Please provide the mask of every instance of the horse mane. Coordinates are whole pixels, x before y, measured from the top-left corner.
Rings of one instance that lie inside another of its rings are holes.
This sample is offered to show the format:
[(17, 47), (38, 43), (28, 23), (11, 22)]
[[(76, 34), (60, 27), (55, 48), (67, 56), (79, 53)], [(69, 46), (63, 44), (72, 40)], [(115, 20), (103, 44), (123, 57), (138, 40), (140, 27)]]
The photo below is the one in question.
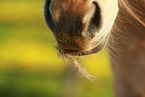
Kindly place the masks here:
[(119, 4), (120, 8), (126, 9), (126, 13), (127, 11), (128, 13), (129, 14), (141, 24), (145, 27), (145, 8), (144, 3), (145, 5), (145, 0), (133, 0), (135, 1), (127, 0), (119, 0)]
[(124, 37), (121, 38), (125, 38), (127, 35), (131, 34), (131, 37), (135, 37), (135, 38), (140, 40), (144, 40), (145, 35), (144, 30), (145, 32), (145, 8), (144, 3), (145, 5), (145, 0), (132, 0), (134, 1), (128, 0), (120, 0), (118, 1), (119, 11), (117, 17), (112, 29), (111, 33), (112, 34), (110, 35), (115, 34), (114, 36), (118, 36), (116, 34), (120, 35), (119, 34), (119, 33), (124, 34)]

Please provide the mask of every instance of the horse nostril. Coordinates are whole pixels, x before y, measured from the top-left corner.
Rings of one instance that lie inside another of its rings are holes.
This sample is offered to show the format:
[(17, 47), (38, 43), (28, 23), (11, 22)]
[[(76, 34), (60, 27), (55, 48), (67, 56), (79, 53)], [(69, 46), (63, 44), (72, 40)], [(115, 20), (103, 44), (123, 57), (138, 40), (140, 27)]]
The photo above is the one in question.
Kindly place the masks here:
[(91, 12), (88, 12), (85, 16), (83, 21), (87, 23), (87, 29), (84, 31), (83, 36), (90, 37), (91, 38), (95, 37), (96, 32), (99, 32), (99, 30), (101, 27), (101, 11), (99, 6), (97, 2), (92, 2), (92, 6), (91, 4), (92, 7), (90, 11)]
[(88, 28), (88, 32), (90, 32), (90, 36), (93, 37), (94, 37), (96, 32), (100, 29), (101, 25), (101, 11), (99, 6), (98, 3), (94, 2), (93, 1), (93, 5), (95, 5), (95, 10), (94, 15), (90, 21), (89, 27)]
[(58, 30), (56, 25), (53, 19), (52, 14), (50, 10), (51, 0), (45, 0), (44, 5), (44, 16), (47, 26), (51, 29), (52, 33), (53, 31), (55, 35), (58, 31), (56, 30)]
[(93, 24), (94, 22), (96, 26), (97, 27), (101, 26), (100, 22), (101, 24), (101, 11), (99, 5), (95, 2), (92, 3), (94, 4), (96, 8), (95, 12), (94, 17), (92, 20)]

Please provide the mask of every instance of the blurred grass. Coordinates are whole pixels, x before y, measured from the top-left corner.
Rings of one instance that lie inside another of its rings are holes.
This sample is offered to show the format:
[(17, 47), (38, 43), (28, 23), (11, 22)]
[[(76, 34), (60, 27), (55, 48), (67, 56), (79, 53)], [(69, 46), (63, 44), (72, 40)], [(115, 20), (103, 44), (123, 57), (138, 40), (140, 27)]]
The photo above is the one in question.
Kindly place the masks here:
[[(68, 67), (61, 58), (59, 58), (55, 49), (56, 44), (52, 34), (46, 25), (43, 18), (43, 0), (2, 0), (0, 2), (0, 97), (63, 97), (66, 85), (67, 75), (68, 71)], [(85, 57), (81, 57), (80, 61), (86, 68), (89, 73), (95, 75), (98, 79), (96, 83), (91, 82), (86, 79), (79, 76), (77, 79), (79, 80), (78, 85), (79, 88), (78, 91), (73, 91), (78, 93), (78, 97), (113, 97), (112, 90), (112, 76), (110, 70), (110, 66), (107, 54), (105, 50), (103, 51), (97, 54)]]

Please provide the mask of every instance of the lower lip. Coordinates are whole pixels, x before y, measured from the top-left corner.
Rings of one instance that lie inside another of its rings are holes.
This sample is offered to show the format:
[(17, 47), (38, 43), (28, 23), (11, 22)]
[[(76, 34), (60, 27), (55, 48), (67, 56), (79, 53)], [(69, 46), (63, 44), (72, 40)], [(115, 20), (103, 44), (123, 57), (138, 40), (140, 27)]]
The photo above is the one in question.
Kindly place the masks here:
[(77, 53), (83, 52), (80, 50), (60, 50), (62, 51), (58, 51), (63, 54), (64, 54), (77, 55)]
[(100, 51), (104, 48), (104, 45), (98, 45), (98, 46), (88, 51), (80, 50), (59, 50), (60, 53), (66, 55), (64, 54), (69, 54), (73, 56), (83, 56), (87, 55), (94, 54)]

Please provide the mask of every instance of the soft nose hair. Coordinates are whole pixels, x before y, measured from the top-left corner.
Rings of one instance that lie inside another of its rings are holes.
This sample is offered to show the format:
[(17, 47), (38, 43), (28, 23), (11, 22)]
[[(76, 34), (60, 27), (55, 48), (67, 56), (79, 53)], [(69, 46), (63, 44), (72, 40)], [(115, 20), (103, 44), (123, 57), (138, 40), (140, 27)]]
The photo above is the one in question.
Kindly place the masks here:
[(56, 22), (56, 24), (60, 33), (64, 34), (65, 32), (65, 34), (76, 35), (81, 35), (82, 30), (83, 31), (85, 23), (84, 25), (82, 22), (82, 20), (79, 15), (77, 18), (74, 18), (73, 16), (70, 18), (66, 17), (68, 16), (61, 15), (59, 19), (59, 22)]

